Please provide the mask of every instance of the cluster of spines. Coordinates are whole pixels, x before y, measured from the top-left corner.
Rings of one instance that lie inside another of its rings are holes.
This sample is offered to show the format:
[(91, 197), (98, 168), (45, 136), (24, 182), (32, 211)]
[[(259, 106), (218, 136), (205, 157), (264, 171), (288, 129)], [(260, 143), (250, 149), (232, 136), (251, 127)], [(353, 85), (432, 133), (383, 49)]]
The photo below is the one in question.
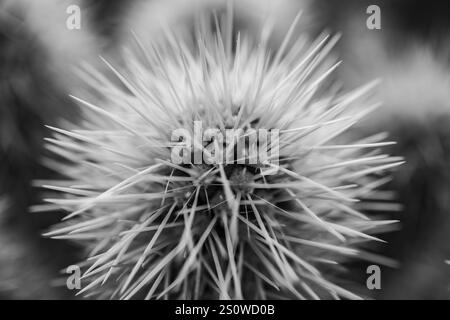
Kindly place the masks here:
[[(125, 52), (125, 66), (120, 71), (104, 58), (106, 64), (121, 83), (117, 84), (92, 68), (88, 68), (82, 76), (101, 97), (96, 104), (74, 97), (84, 108), (84, 121), (70, 130), (54, 128), (55, 136), (47, 140), (49, 149), (64, 160), (45, 159), (47, 165), (66, 176), (68, 180), (47, 182), (45, 188), (65, 194), (64, 198), (46, 199), (50, 204), (35, 210), (63, 209), (69, 212), (64, 223), (45, 235), (58, 239), (70, 239), (85, 243), (90, 257), (80, 265), (85, 269), (81, 294), (95, 295), (102, 298), (218, 298), (225, 299), (293, 297), (302, 299), (359, 297), (333, 282), (321, 269), (327, 270), (349, 257), (378, 258), (355, 247), (360, 242), (380, 239), (368, 233), (380, 230), (394, 221), (372, 221), (362, 211), (393, 208), (390, 194), (378, 193), (375, 189), (389, 180), (382, 173), (400, 164), (401, 159), (379, 153), (379, 148), (391, 144), (380, 134), (355, 141), (344, 132), (374, 109), (377, 105), (366, 105), (365, 99), (373, 83), (341, 96), (324, 84), (339, 63), (329, 63), (328, 56), (337, 39), (324, 36), (308, 47), (306, 42), (298, 40), (289, 48), (297, 17), (276, 55), (271, 56), (266, 48), (267, 32), (257, 46), (239, 32), (233, 50), (232, 21), (228, 18), (223, 37), (217, 17), (215, 35), (202, 22), (192, 44), (167, 31), (163, 44), (153, 44), (150, 49), (138, 41), (141, 53)], [(196, 165), (178, 165), (170, 161), (170, 132), (180, 127), (192, 131), (192, 123), (197, 120), (218, 129), (251, 127), (280, 130), (280, 163), (263, 163), (276, 171), (268, 176), (259, 167), (234, 164)], [(369, 202), (358, 202), (365, 197)]]

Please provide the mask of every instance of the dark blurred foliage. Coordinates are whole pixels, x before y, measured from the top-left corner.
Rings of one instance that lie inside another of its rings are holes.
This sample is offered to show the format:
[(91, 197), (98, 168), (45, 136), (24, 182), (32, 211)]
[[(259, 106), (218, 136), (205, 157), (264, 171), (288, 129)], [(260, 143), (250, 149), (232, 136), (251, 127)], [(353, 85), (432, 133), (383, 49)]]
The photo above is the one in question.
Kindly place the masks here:
[(86, 0), (83, 3), (85, 8), (91, 12), (91, 19), (93, 23), (93, 27), (100, 36), (105, 38), (112, 46), (118, 38), (118, 30), (122, 28), (123, 18), (130, 10), (136, 0)]
[(436, 50), (441, 49), (448, 50), (448, 37), (450, 33), (450, 2), (446, 0), (436, 0), (432, 1), (416, 0), (348, 0), (340, 1), (318, 0), (314, 2), (314, 7), (320, 18), (319, 23), (321, 27), (324, 26), (329, 28), (334, 31), (340, 31), (345, 23), (348, 23), (348, 18), (353, 17), (361, 20), (361, 25), (364, 25), (367, 18), (366, 9), (369, 5), (378, 5), (381, 11), (382, 31), (383, 35), (390, 39), (390, 46), (392, 50), (400, 50), (408, 43), (412, 41), (418, 41), (435, 46)]
[(60, 219), (59, 215), (51, 214), (33, 215), (28, 212), (28, 207), (38, 201), (38, 194), (31, 184), (34, 179), (49, 177), (49, 173), (39, 163), (44, 153), (43, 146), (43, 138), (49, 134), (43, 124), (52, 124), (60, 117), (70, 115), (70, 108), (60, 108), (71, 104), (59, 86), (57, 80), (46, 67), (49, 61), (45, 48), (41, 47), (34, 34), (22, 20), (22, 11), (4, 12), (0, 16), (0, 188), (0, 195), (7, 195), (10, 205), (5, 212), (1, 212), (0, 227), (0, 298), (56, 298), (64, 294), (60, 289), (52, 287), (53, 277), (68, 263), (68, 245), (63, 242), (54, 242), (40, 237), (43, 230)]
[(387, 19), (391, 20), (395, 25), (398, 32), (403, 34), (407, 34), (419, 38), (424, 41), (447, 41), (450, 28), (450, 2), (443, 0), (430, 1), (416, 0), (398, 0), (390, 1), (384, 0), (382, 5), (387, 9)]
[(358, 12), (365, 12), (368, 5), (377, 5), (379, 6), (386, 21), (395, 26), (395, 30), (399, 33), (412, 35), (416, 37), (423, 37), (424, 41), (434, 37), (447, 35), (450, 25), (449, 15), (450, 7), (450, 2), (443, 0), (428, 1), (418, 0), (349, 0), (341, 1), (319, 0), (313, 2), (318, 13), (325, 18), (322, 20), (332, 24), (338, 21), (339, 17)]
[(450, 299), (450, 267), (442, 262), (450, 258), (450, 116), (439, 118), (431, 118), (425, 123), (403, 120), (392, 125), (390, 132), (392, 139), (399, 143), (390, 150), (393, 154), (403, 156), (407, 162), (399, 170), (395, 172), (393, 181), (388, 187), (398, 193), (398, 199), (404, 206), (404, 211), (393, 217), (401, 221), (402, 228), (400, 232), (393, 233), (384, 238), (389, 242), (386, 254), (399, 260), (401, 267), (396, 270), (388, 270), (384, 279), (386, 285), (379, 297), (385, 299)]

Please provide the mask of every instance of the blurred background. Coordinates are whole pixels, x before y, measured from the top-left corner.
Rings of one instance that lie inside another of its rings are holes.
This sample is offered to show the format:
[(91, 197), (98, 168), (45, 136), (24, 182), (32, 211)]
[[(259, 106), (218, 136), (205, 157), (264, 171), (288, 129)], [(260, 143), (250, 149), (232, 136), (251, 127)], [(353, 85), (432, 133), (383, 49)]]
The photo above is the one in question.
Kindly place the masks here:
[[(274, 22), (274, 30), (270, 45), (276, 50), (295, 16), (301, 9), (304, 13), (295, 31), (312, 39), (323, 32), (342, 35), (334, 53), (343, 60), (335, 79), (346, 91), (376, 78), (382, 79), (376, 93), (384, 104), (357, 128), (364, 133), (386, 131), (397, 144), (389, 149), (392, 154), (405, 157), (407, 162), (395, 172), (392, 181), (386, 188), (395, 191), (404, 209), (391, 215), (402, 222), (399, 230), (383, 236), (390, 244), (372, 249), (400, 262), (398, 268), (382, 267), (382, 288), (364, 293), (376, 299), (450, 299), (450, 266), (444, 262), (450, 259), (450, 3), (446, 1), (398, 0), (369, 1), (363, 0), (238, 0), (235, 5), (235, 28), (258, 35), (266, 18)], [(29, 213), (28, 208), (40, 200), (39, 189), (32, 186), (34, 180), (55, 178), (56, 174), (44, 168), (39, 161), (47, 154), (43, 147), (43, 138), (49, 135), (44, 125), (53, 125), (65, 120), (76, 121), (77, 107), (67, 97), (86, 86), (76, 76), (74, 68), (82, 63), (89, 63), (102, 68), (97, 55), (116, 57), (129, 42), (131, 29), (143, 39), (154, 40), (161, 36), (161, 24), (190, 33), (197, 11), (225, 10), (226, 0), (40, 0), (0, 0), (0, 299), (51, 299), (72, 298), (74, 294), (58, 284), (57, 275), (65, 266), (78, 261), (79, 249), (67, 242), (44, 239), (39, 235), (62, 217), (56, 213)], [(66, 27), (67, 7), (74, 4), (81, 8), (81, 29), (70, 30)], [(366, 22), (371, 14), (366, 11), (371, 4), (380, 7), (380, 29), (368, 29)], [(355, 262), (349, 277), (364, 284), (367, 264)]]

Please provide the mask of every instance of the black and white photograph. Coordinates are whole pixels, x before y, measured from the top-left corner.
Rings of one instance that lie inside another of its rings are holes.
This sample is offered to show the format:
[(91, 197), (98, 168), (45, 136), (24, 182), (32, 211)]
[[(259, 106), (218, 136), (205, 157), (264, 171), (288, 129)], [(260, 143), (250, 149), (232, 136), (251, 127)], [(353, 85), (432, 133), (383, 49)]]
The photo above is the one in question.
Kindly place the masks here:
[(249, 315), (272, 319), (283, 310), (275, 301), (288, 300), (298, 309), (305, 300), (450, 300), (450, 5), (449, 1), (391, 0), (0, 0), (0, 300), (170, 300), (169, 313), (175, 320)]

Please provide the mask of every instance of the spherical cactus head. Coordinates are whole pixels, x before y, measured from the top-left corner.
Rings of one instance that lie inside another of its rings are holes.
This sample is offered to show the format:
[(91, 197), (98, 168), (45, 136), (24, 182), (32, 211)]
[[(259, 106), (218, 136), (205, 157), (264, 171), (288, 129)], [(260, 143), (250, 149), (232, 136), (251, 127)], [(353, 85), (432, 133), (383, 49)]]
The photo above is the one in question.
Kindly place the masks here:
[(48, 146), (61, 160), (48, 162), (67, 178), (45, 186), (61, 195), (48, 200), (50, 207), (67, 210), (67, 218), (46, 235), (58, 239), (71, 239), (85, 246), (88, 258), (79, 265), (83, 270), (83, 285), (78, 294), (103, 298), (259, 299), (274, 298), (359, 298), (340, 284), (345, 281), (337, 276), (342, 262), (364, 256), (357, 246), (360, 242), (380, 240), (370, 234), (391, 221), (372, 221), (365, 213), (367, 208), (374, 210), (381, 206), (376, 200), (360, 201), (366, 198), (376, 199), (376, 188), (389, 180), (382, 173), (399, 164), (400, 160), (381, 153), (383, 134), (358, 139), (346, 131), (375, 108), (368, 98), (374, 83), (344, 94), (336, 89), (330, 75), (338, 65), (328, 54), (338, 38), (325, 36), (310, 42), (293, 38), (295, 23), (274, 54), (267, 47), (268, 32), (258, 37), (233, 29), (231, 12), (222, 17), (203, 18), (190, 39), (182, 38), (176, 33), (165, 31), (163, 39), (148, 46), (136, 36), (136, 48), (126, 49), (121, 67), (103, 58), (115, 78), (111, 78), (93, 68), (87, 68), (83, 76), (92, 89), (83, 97), (73, 97), (83, 108), (83, 120), (69, 128), (52, 128), (55, 133)]

